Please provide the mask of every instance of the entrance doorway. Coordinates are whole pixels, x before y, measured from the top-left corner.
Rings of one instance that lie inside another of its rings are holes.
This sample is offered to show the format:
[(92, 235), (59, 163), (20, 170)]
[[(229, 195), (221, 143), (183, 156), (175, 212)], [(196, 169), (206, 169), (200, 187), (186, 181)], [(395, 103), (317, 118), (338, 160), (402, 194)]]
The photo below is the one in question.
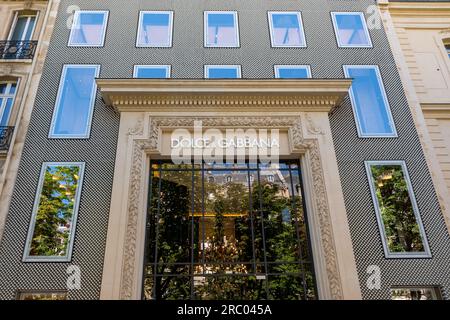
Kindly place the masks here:
[(171, 300), (175, 299), (220, 300), (236, 299), (257, 300), (261, 299), (287, 300), (317, 299), (317, 294), (313, 263), (310, 246), (300, 166), (298, 161), (283, 161), (275, 165), (250, 164), (214, 165), (177, 165), (161, 161), (152, 161), (150, 165), (150, 179), (143, 281), (143, 299)]

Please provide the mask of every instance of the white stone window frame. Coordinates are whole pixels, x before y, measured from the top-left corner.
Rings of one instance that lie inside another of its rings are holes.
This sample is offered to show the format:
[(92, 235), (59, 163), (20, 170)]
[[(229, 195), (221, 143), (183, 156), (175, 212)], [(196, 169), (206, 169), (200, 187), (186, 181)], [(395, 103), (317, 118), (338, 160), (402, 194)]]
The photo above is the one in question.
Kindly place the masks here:
[[(302, 15), (301, 11), (268, 11), (268, 17), (269, 27), (270, 33), (271, 47), (276, 48), (305, 48), (307, 47), (307, 43), (304, 26)], [(278, 45), (274, 43), (273, 24), (272, 15), (274, 14), (296, 14), (298, 18), (299, 24), (299, 29), (301, 33), (301, 35), (303, 39), (303, 43), (298, 45)]]
[[(107, 27), (109, 20), (109, 11), (105, 10), (77, 10), (79, 11), (75, 11), (73, 18), (73, 22), (72, 24), (68, 42), (68, 47), (104, 47), (106, 35)], [(82, 14), (98, 14), (103, 12), (104, 16), (104, 17), (102, 29), (102, 39), (101, 43), (97, 44), (87, 44), (73, 43), (73, 37), (74, 35), (73, 31), (76, 30), (76, 27), (80, 18), (81, 13)]]
[(133, 72), (133, 78), (137, 78), (138, 73), (139, 69), (143, 68), (144, 69), (160, 69), (164, 68), (166, 71), (166, 79), (172, 78), (171, 77), (171, 65), (134, 65)]
[(274, 70), (275, 78), (280, 79), (280, 77), (279, 73), (280, 69), (306, 69), (307, 73), (307, 78), (312, 78), (312, 75), (310, 65), (274, 65)]
[(358, 137), (361, 138), (397, 138), (398, 135), (395, 123), (392, 114), (391, 108), (389, 102), (378, 65), (343, 65), (344, 74), (346, 78), (349, 78), (348, 69), (351, 68), (370, 69), (374, 69), (377, 77), (377, 81), (380, 88), (382, 94), (382, 98), (385, 105), (386, 110), (390, 126), (392, 127), (392, 133), (388, 134), (383, 133), (377, 134), (368, 134), (364, 133), (361, 127), (358, 116), (359, 114), (356, 107), (356, 102), (355, 97), (353, 91), (353, 87), (350, 87), (349, 92), (353, 113), (357, 129)]
[[(385, 258), (392, 259), (403, 259), (428, 258), (432, 258), (432, 255), (429, 246), (426, 233), (423, 224), (409, 175), (405, 161), (401, 160), (386, 160), (382, 161), (378, 160), (379, 161), (365, 161), (365, 166), (374, 208), (379, 229), (380, 235), (382, 241)], [(424, 252), (390, 252), (387, 241), (386, 236), (385, 228), (380, 209), (378, 199), (376, 195), (375, 184), (370, 167), (377, 165), (394, 165), (401, 166), (404, 178), (407, 185), (409, 195), (413, 210), (422, 240), (424, 248)]]
[[(174, 11), (152, 10), (141, 10), (139, 13), (139, 17), (137, 34), (136, 39), (136, 47), (139, 48), (171, 48), (173, 45), (173, 29)], [(169, 37), (167, 40), (166, 44), (157, 44), (159, 45), (145, 44), (139, 43), (140, 35), (142, 31), (141, 29), (142, 23), (143, 18), (145, 14), (167, 14), (169, 17), (169, 26), (168, 24), (169, 32)]]
[(92, 64), (68, 64), (63, 66), (63, 69), (61, 74), (57, 97), (54, 109), (53, 111), (52, 120), (48, 137), (50, 139), (89, 139), (91, 130), (93, 114), (94, 110), (97, 93), (97, 85), (94, 79), (94, 86), (90, 100), (90, 107), (89, 114), (87, 119), (87, 123), (86, 132), (83, 134), (54, 134), (59, 107), (60, 108), (65, 78), (67, 74), (67, 69), (72, 68), (96, 68), (95, 78), (99, 77), (101, 66)]
[[(364, 14), (361, 12), (331, 12), (332, 21), (337, 43), (339, 48), (373, 48), (373, 45), (370, 34), (368, 30), (367, 23)], [(360, 16), (363, 26), (363, 30), (368, 40), (368, 44), (360, 44), (356, 45), (350, 44), (351, 45), (344, 44), (342, 43), (339, 32), (339, 27), (336, 19), (336, 15), (355, 15)]]
[[(72, 258), (73, 247), (75, 238), (77, 220), (84, 176), (85, 168), (85, 162), (44, 162), (42, 165), (37, 189), (34, 202), (30, 225), (28, 230), (26, 242), (22, 260), (24, 262), (70, 262)], [(38, 210), (46, 172), (47, 168), (52, 166), (67, 166), (65, 167), (75, 166), (79, 166), (79, 174), (78, 185), (76, 191), (76, 196), (73, 208), (73, 213), (68, 247), (66, 256), (30, 256), (29, 251), (36, 223), (36, 219)]]
[[(239, 25), (238, 12), (236, 11), (204, 11), (204, 47), (207, 48), (231, 48), (240, 47)], [(208, 15), (210, 14), (231, 14), (233, 15), (234, 23), (234, 30), (236, 39), (236, 43), (233, 45), (222, 45), (218, 44), (216, 45), (212, 44), (208, 44)]]
[(209, 70), (212, 69), (230, 69), (235, 68), (233, 69), (237, 70), (237, 76), (239, 76), (235, 79), (239, 79), (243, 77), (242, 76), (241, 65), (205, 65), (204, 68), (204, 77), (205, 79), (209, 79)]

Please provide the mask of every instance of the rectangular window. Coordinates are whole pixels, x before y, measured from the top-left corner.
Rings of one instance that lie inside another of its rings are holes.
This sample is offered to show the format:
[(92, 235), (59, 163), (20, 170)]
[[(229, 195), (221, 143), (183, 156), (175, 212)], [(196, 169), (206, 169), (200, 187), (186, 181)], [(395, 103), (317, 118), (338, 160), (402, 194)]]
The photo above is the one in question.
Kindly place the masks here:
[(17, 87), (17, 82), (0, 82), (0, 127), (5, 127), (9, 125), (10, 116), (14, 103), (15, 96)]
[(24, 261), (54, 261), (63, 262), (70, 261), (72, 252), (73, 241), (82, 183), (84, 168), (84, 163), (43, 163), (31, 221), (24, 254)]
[(239, 47), (239, 42), (238, 21), (237, 12), (233, 11), (207, 11), (204, 13), (205, 37), (205, 47)]
[(448, 55), (449, 59), (450, 57), (450, 44), (446, 44), (448, 45), (445, 45), (446, 51)]
[(18, 300), (67, 300), (67, 292), (59, 291), (52, 292), (48, 291), (22, 291), (18, 293)]
[(109, 11), (75, 11), (74, 18), (69, 39), (69, 46), (81, 46), (102, 47), (104, 44), (105, 37)]
[(441, 300), (442, 298), (439, 288), (435, 287), (397, 287), (391, 289), (391, 299), (394, 300)]
[(32, 39), (33, 33), (35, 28), (36, 20), (36, 14), (25, 14), (18, 12), (16, 15), (13, 26), (10, 33), (8, 40), (15, 41), (28, 41)]
[(304, 65), (275, 65), (274, 67), (275, 73), (275, 77), (277, 78), (296, 79), (311, 78), (311, 75), (310, 66)]
[(304, 31), (301, 14), (300, 12), (268, 12), (271, 40), (272, 47), (306, 47), (306, 43)]
[(140, 11), (139, 24), (136, 47), (172, 47), (173, 11)]
[(95, 80), (99, 75), (100, 65), (65, 65), (63, 68), (56, 104), (54, 111), (49, 138), (89, 138), (90, 127), (97, 88)]
[(404, 161), (367, 161), (365, 163), (378, 222), (382, 238), (385, 254), (387, 258), (410, 258), (431, 257), (427, 241), (417, 205), (415, 199), (413, 190)]
[(350, 91), (350, 96), (357, 125), (358, 133), (360, 137), (396, 137), (397, 135), (394, 123), (392, 117), (388, 101), (382, 81), (378, 66), (361, 65), (359, 66), (344, 66), (344, 73), (347, 78), (353, 78), (353, 82)]
[(241, 66), (239, 65), (205, 65), (205, 78), (216, 79), (237, 78), (241, 78)]
[(135, 65), (134, 68), (134, 78), (160, 79), (169, 78), (170, 78), (170, 74), (171, 70), (170, 65)]
[(340, 47), (372, 47), (372, 44), (368, 30), (364, 16), (362, 12), (331, 12), (335, 32), (339, 48)]

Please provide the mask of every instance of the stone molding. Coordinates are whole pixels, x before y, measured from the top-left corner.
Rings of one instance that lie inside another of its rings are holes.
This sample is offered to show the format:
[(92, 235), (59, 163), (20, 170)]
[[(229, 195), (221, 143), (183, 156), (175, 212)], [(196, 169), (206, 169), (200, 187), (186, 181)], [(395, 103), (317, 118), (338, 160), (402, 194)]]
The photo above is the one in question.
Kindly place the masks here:
[(132, 142), (132, 149), (130, 173), (128, 182), (130, 186), (128, 196), (125, 241), (123, 250), (122, 266), (119, 299), (133, 299), (136, 291), (138, 268), (136, 264), (137, 255), (138, 227), (139, 215), (142, 214), (142, 192), (145, 188), (143, 177), (146, 173), (145, 163), (151, 154), (159, 153), (162, 128), (191, 127), (195, 120), (203, 120), (203, 127), (246, 127), (285, 128), (289, 130), (289, 137), (291, 141), (291, 148), (293, 153), (301, 154), (306, 157), (311, 165), (311, 172), (313, 189), (311, 193), (318, 218), (320, 239), (324, 256), (328, 284), (331, 299), (344, 299), (340, 275), (327, 196), (318, 139), (314, 138), (304, 138), (302, 128), (302, 118), (298, 116), (250, 117), (153, 117), (147, 114), (144, 121), (138, 120), (133, 128), (128, 131), (128, 135)]

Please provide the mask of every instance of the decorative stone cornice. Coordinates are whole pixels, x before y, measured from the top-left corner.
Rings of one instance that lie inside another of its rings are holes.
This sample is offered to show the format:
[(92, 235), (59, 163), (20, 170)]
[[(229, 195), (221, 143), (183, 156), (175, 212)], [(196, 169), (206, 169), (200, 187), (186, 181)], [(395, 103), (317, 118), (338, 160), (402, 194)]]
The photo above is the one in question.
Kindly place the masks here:
[(311, 111), (328, 112), (340, 104), (343, 98), (348, 94), (348, 90), (351, 84), (352, 79), (306, 79), (290, 80), (282, 79), (252, 80), (243, 79), (223, 80), (202, 79), (192, 80), (167, 79), (161, 80), (136, 79), (98, 79), (97, 84), (106, 104), (113, 106), (118, 112), (139, 112), (154, 111), (162, 108), (166, 111), (194, 111), (198, 112), (205, 111), (223, 111), (223, 107), (228, 111), (243, 111), (280, 108), (284, 111)]
[[(148, 155), (159, 152), (162, 128), (179, 128), (192, 126), (195, 120), (202, 120), (204, 127), (255, 126), (263, 126), (267, 128), (288, 128), (293, 152), (302, 152), (307, 162), (311, 164), (311, 182), (313, 189), (311, 193), (318, 219), (319, 235), (325, 262), (326, 276), (331, 299), (344, 299), (343, 291), (339, 269), (330, 213), (330, 205), (327, 199), (327, 194), (318, 137), (304, 138), (302, 131), (302, 118), (294, 116), (253, 117), (152, 117), (147, 116), (142, 120), (137, 120), (134, 126), (128, 131), (128, 135), (132, 142), (131, 164), (128, 185), (130, 186), (127, 204), (127, 215), (120, 284), (120, 299), (132, 299), (138, 283), (136, 279), (141, 279), (138, 275), (136, 260), (138, 254), (137, 249), (139, 223), (139, 215), (145, 212), (143, 205), (144, 177), (146, 173), (145, 163)], [(311, 130), (322, 136), (322, 130), (316, 128)]]

